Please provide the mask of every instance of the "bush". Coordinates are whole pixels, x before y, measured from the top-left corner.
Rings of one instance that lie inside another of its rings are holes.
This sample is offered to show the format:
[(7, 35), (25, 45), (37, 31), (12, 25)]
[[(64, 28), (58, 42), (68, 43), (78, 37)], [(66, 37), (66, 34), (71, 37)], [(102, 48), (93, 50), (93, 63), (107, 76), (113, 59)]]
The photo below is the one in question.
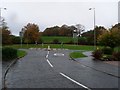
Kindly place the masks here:
[(70, 41), (65, 44), (74, 44), (74, 42), (75, 41), (71, 40)]
[(54, 39), (53, 42), (53, 44), (59, 44), (60, 43), (58, 39)]
[(112, 55), (113, 49), (109, 47), (104, 47), (102, 50), (104, 54)]
[(113, 52), (113, 54), (112, 55), (114, 60), (116, 61), (120, 61), (120, 52)]
[(92, 55), (94, 58), (95, 59), (101, 59), (103, 55), (103, 54), (102, 50), (97, 50), (93, 52)]
[(4, 47), (6, 48), (2, 48), (2, 60), (9, 61), (7, 60), (11, 60), (17, 58), (17, 49), (15, 49), (8, 47)]
[(102, 59), (100, 60), (107, 61), (113, 61), (113, 56), (111, 55), (103, 55)]
[(86, 45), (87, 43), (87, 38), (83, 37), (80, 37), (78, 40), (78, 44), (81, 45)]
[(114, 52), (120, 52), (120, 46), (114, 48)]
[(38, 44), (42, 44), (44, 41), (40, 38), (39, 37)]

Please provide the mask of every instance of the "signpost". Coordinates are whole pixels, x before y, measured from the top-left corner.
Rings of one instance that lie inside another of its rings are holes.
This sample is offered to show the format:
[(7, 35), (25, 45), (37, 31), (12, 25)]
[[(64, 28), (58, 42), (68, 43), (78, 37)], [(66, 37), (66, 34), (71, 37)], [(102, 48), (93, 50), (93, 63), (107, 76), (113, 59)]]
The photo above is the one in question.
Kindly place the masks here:
[(22, 49), (22, 45), (24, 32), (23, 30), (19, 32), (19, 33), (21, 40), (21, 47)]

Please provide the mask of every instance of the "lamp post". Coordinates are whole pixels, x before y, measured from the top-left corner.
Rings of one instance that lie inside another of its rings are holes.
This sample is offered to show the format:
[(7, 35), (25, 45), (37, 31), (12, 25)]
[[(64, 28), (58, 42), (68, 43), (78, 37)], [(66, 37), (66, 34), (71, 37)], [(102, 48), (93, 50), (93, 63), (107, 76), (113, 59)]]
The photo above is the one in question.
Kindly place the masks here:
[(7, 10), (7, 8), (0, 8), (0, 27), (2, 24), (2, 11), (1, 13), (2, 9), (4, 10)]
[(96, 22), (95, 18), (96, 20), (95, 15), (95, 8), (89, 8), (89, 10), (93, 10), (94, 12), (94, 50), (96, 50), (96, 34), (95, 27)]

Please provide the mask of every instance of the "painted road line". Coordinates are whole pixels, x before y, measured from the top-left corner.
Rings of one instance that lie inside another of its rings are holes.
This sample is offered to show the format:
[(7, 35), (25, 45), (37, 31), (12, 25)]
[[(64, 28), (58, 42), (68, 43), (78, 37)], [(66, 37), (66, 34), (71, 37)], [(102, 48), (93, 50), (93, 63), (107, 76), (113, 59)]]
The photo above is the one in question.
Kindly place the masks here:
[(64, 56), (64, 54), (62, 53), (54, 53), (54, 56)]
[(47, 53), (46, 58), (48, 58), (48, 54)]
[(49, 50), (47, 54), (49, 55)]
[(48, 63), (52, 68), (53, 66), (47, 58), (47, 60)]
[(80, 86), (83, 86), (81, 87), (88, 89), (86, 90), (91, 90), (91, 89), (84, 85), (76, 81), (64, 74), (60, 72), (61, 75), (73, 82)]

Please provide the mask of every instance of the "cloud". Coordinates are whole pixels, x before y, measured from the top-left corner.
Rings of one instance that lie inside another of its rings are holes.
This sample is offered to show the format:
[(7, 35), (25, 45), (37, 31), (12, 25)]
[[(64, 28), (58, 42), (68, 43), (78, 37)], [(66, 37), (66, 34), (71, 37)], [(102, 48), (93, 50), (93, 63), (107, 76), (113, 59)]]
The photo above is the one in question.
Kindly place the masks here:
[(1, 13), (5, 16), (9, 26), (13, 33), (13, 34), (18, 35), (19, 33), (19, 32), (23, 26), (27, 25), (27, 23), (35, 23), (39, 25), (41, 31), (43, 31), (45, 28), (57, 25), (61, 26), (62, 24), (73, 25), (78, 24), (78, 23), (83, 25), (87, 28), (85, 29), (88, 30), (93, 29), (93, 11), (91, 11), (87, 10), (91, 7), (95, 7), (96, 9), (96, 25), (101, 25), (107, 27), (108, 27), (114, 24), (118, 21), (117, 18), (118, 14), (118, 10), (117, 3), (109, 2), (73, 2), (74, 3), (66, 2), (60, 2), (62, 3), (56, 2), (19, 2), (6, 2), (8, 3), (4, 3), (4, 4), (8, 9), (4, 15), (5, 12)]

